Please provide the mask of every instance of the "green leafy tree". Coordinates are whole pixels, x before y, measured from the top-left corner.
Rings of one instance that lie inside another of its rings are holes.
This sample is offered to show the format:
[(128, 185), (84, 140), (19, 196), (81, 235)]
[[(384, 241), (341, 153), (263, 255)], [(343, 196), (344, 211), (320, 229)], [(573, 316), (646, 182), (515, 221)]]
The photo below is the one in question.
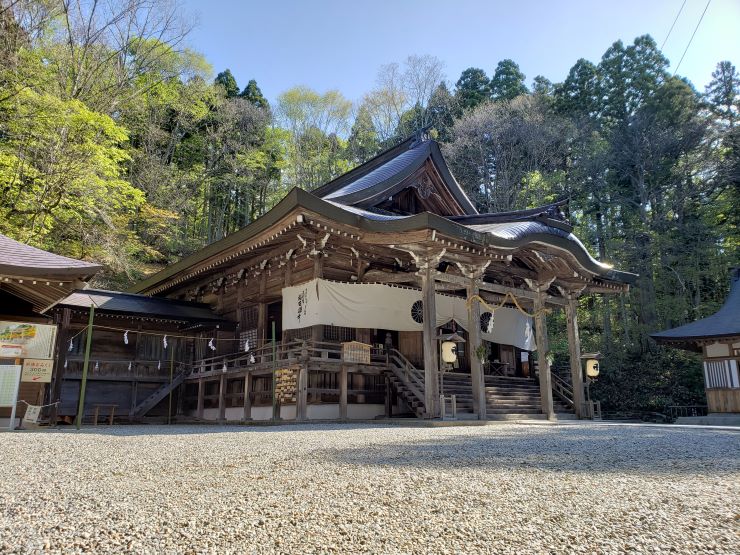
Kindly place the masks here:
[(347, 145), (347, 152), (350, 161), (355, 164), (360, 164), (372, 158), (379, 150), (380, 146), (377, 133), (369, 110), (367, 106), (363, 104), (359, 109), (351, 130)]
[(251, 79), (243, 90), (239, 96), (248, 101), (255, 106), (260, 108), (269, 109), (269, 103), (262, 93), (255, 79)]
[(495, 100), (511, 100), (521, 95), (529, 93), (525, 83), (525, 76), (521, 71), (518, 65), (512, 59), (505, 59), (499, 62), (490, 83), (490, 91), (491, 97)]
[(222, 88), (227, 98), (233, 98), (239, 94), (239, 88), (235, 79), (229, 69), (227, 69), (219, 73), (213, 83)]
[(490, 81), (484, 70), (472, 67), (463, 71), (456, 84), (456, 88), (455, 95), (462, 110), (469, 110), (490, 99), (491, 95)]
[(132, 235), (126, 229), (137, 209), (144, 204), (144, 195), (123, 178), (123, 164), (129, 159), (124, 146), (127, 139), (127, 132), (107, 116), (91, 111), (78, 100), (62, 100), (54, 96), (25, 89), (18, 92), (11, 100), (0, 105), (0, 126), (3, 136), (0, 146), (0, 231), (19, 240), (82, 258), (89, 257), (104, 261), (115, 271), (129, 271)]
[(443, 142), (447, 142), (451, 140), (452, 136), (452, 129), (456, 118), (462, 115), (456, 98), (449, 90), (445, 82), (442, 82), (435, 90), (429, 102), (427, 109), (427, 123), (437, 135), (437, 139)]
[(278, 98), (277, 113), (280, 121), (289, 134), (290, 138), (286, 147), (287, 164), (284, 178), (288, 187), (296, 186), (309, 190), (316, 188), (336, 176), (344, 169), (349, 168), (349, 164), (340, 152), (346, 146), (346, 142), (339, 137), (347, 132), (352, 105), (339, 91), (331, 90), (321, 94), (306, 87), (295, 87), (281, 94)]

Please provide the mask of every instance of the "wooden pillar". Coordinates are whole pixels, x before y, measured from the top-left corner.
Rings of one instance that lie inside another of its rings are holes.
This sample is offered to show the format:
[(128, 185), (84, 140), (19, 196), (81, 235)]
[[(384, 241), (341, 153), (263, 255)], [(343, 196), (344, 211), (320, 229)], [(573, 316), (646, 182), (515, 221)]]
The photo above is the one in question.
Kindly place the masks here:
[(297, 388), (296, 397), (296, 420), (307, 420), (307, 401), (308, 379), (308, 369), (307, 365), (301, 364), (298, 370)]
[(385, 388), (386, 392), (385, 397), (385, 414), (386, 418), (392, 418), (392, 401), (391, 397), (392, 393), (391, 388), (391, 383), (387, 374), (385, 377)]
[(535, 327), (540, 390), (541, 397), (542, 413), (546, 415), (549, 420), (554, 420), (555, 418), (553, 403), (552, 388), (550, 370), (547, 358), (549, 347), (547, 333), (546, 316), (544, 312), (546, 288), (539, 286), (536, 289), (536, 293), (534, 301), (534, 309), (537, 314), (535, 318)]
[(203, 419), (204, 409), (205, 382), (203, 378), (200, 378), (198, 384), (198, 389), (197, 406), (196, 415), (198, 419)]
[[(319, 252), (314, 258), (314, 278), (323, 278), (324, 274), (324, 268), (323, 253)], [(312, 340), (315, 342), (319, 342), (323, 340), (324, 336), (324, 325), (313, 325), (312, 328)]]
[(340, 393), (339, 397), (340, 413), (340, 419), (346, 420), (348, 416), (347, 404), (348, 396), (348, 369), (346, 364), (342, 363), (340, 367), (339, 380), (339, 387)]
[(218, 421), (225, 421), (225, 409), (226, 411), (225, 402), (226, 385), (227, 383), (226, 378), (226, 374), (222, 374), (220, 377), (219, 389), (218, 406)]
[(573, 398), (575, 414), (577, 418), (581, 418), (581, 414), (584, 395), (583, 376), (581, 364), (581, 349), (577, 317), (577, 297), (573, 294), (568, 294), (568, 302), (565, 308), (566, 314), (571, 374), (573, 390)]
[(257, 324), (259, 345), (257, 347), (262, 347), (269, 334), (269, 330), (267, 328), (267, 305), (265, 301), (267, 273), (263, 270), (260, 276), (258, 300), (258, 320)]
[[(479, 420), (486, 420), (486, 397), (485, 384), (482, 365), (476, 351), (482, 343), (480, 329), (480, 304), (478, 300), (474, 300), (471, 304), (468, 313), (468, 337), (470, 356), (470, 362), (473, 402), (473, 410), (477, 415)], [(478, 295), (479, 292), (476, 278), (470, 278), (467, 288), (467, 294), (468, 298)]]
[(243, 410), (243, 420), (248, 421), (252, 419), (251, 414), (251, 376), (248, 371), (244, 377), (244, 387)]
[(130, 414), (133, 415), (138, 403), (137, 404), (138, 390), (138, 383), (135, 379), (131, 383), (131, 399)]
[(423, 340), (425, 387), (424, 398), (426, 417), (433, 418), (439, 415), (439, 396), (437, 342), (436, 337), (436, 309), (435, 288), (431, 265), (429, 260), (422, 272), (423, 331)]
[[(55, 358), (52, 383), (50, 385), (48, 403), (53, 403), (61, 400), (62, 385), (64, 378), (65, 371), (64, 364), (68, 354), (68, 345), (70, 338), (70, 326), (71, 310), (65, 307), (62, 312), (61, 324), (61, 328), (58, 335), (55, 350), (56, 355)], [(58, 405), (54, 405), (50, 407), (49, 416), (49, 425), (56, 427), (58, 412)]]

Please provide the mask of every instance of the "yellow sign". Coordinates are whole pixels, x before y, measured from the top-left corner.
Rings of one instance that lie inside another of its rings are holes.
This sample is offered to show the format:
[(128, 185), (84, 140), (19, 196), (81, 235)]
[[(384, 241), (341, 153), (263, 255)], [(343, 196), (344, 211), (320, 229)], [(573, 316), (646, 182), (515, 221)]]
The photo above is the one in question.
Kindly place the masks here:
[(53, 370), (53, 359), (24, 359), (21, 381), (23, 382), (50, 383)]
[(0, 321), (0, 358), (53, 358), (54, 342), (56, 331), (56, 326), (21, 322)]

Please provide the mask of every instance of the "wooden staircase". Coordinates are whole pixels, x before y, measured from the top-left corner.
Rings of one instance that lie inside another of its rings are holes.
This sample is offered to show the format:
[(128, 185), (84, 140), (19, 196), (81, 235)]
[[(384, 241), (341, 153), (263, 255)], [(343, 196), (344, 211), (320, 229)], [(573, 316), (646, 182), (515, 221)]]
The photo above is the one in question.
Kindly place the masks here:
[(129, 419), (134, 420), (139, 419), (146, 415), (146, 413), (152, 409), (168, 395), (172, 391), (182, 384), (185, 378), (185, 372), (181, 372), (173, 377), (172, 383), (168, 382), (164, 384), (141, 402), (129, 413)]
[[(494, 418), (498, 415), (538, 415), (542, 413), (540, 391), (538, 382), (530, 378), (497, 376), (485, 376), (486, 402), (486, 415)], [(443, 392), (445, 396), (456, 395), (458, 414), (473, 413), (472, 382), (469, 374), (459, 373), (445, 373), (443, 380)], [(572, 413), (574, 409), (556, 395), (552, 395), (555, 413)]]
[[(489, 419), (523, 416), (532, 418), (542, 415), (542, 408), (539, 382), (532, 378), (501, 376), (485, 376), (486, 414)], [(391, 388), (401, 397), (415, 415), (420, 418), (425, 417), (424, 394), (425, 388), (423, 371), (415, 367), (398, 350), (391, 350), (388, 358), (389, 366), (388, 377)], [(442, 376), (441, 393), (447, 398), (455, 394), (458, 415), (474, 415), (473, 406), (472, 383), (470, 374), (447, 372)], [(572, 389), (566, 381), (553, 374), (553, 407), (555, 413), (565, 416), (573, 413)]]
[(391, 387), (396, 393), (408, 406), (415, 415), (420, 418), (424, 417), (426, 412), (424, 402), (424, 371), (418, 369), (398, 351), (392, 348), (389, 353), (388, 359), (389, 365), (388, 379)]

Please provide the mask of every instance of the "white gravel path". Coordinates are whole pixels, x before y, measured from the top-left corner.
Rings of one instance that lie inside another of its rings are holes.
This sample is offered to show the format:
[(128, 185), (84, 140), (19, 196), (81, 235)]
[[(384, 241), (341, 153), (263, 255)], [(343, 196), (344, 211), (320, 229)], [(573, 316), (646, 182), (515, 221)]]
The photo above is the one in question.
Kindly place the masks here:
[(309, 425), (256, 428), (204, 426), (137, 426), (95, 430), (0, 434), (0, 553), (443, 553), (738, 553), (740, 549), (740, 433), (719, 430), (582, 424), (562, 426), (502, 424), (483, 427), (419, 428), (378, 425)]

